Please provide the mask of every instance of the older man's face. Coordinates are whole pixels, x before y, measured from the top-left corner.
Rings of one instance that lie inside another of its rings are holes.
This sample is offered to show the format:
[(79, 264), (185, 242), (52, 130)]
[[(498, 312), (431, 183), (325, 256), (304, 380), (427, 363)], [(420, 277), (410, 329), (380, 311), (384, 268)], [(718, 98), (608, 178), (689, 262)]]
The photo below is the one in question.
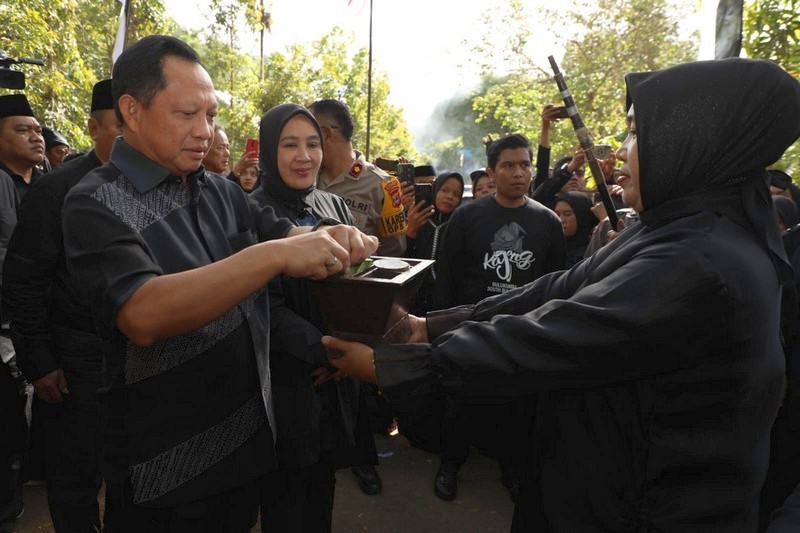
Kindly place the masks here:
[(126, 125), (133, 133), (130, 144), (145, 155), (175, 175), (183, 177), (197, 170), (210, 148), (214, 133), (214, 123), (218, 108), (212, 81), (203, 67), (199, 64), (173, 56), (167, 56), (163, 63), (163, 70), (167, 85), (155, 95), (149, 107), (145, 108), (142, 103), (135, 100), (126, 103)]

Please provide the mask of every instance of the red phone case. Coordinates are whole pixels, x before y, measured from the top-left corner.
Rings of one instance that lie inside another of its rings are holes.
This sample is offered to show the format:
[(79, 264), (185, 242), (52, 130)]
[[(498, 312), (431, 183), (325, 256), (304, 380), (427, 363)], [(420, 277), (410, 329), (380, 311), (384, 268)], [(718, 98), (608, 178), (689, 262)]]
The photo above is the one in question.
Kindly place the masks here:
[(259, 140), (252, 138), (247, 138), (245, 152), (253, 154), (253, 157), (257, 157), (259, 152)]

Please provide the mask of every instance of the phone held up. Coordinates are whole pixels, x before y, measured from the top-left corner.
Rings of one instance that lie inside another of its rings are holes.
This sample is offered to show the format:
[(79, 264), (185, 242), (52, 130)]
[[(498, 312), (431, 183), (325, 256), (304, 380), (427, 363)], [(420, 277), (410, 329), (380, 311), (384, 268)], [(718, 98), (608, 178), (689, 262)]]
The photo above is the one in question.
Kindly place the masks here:
[(397, 166), (397, 176), (402, 186), (413, 185), (414, 183), (415, 172), (414, 171), (414, 165), (410, 163), (399, 163)]
[(560, 119), (564, 119), (569, 118), (569, 114), (566, 107), (564, 106), (559, 106), (555, 108), (559, 111), (558, 112), (555, 116), (555, 118)]
[(254, 158), (258, 157), (259, 153), (259, 140), (254, 138), (249, 138), (246, 140), (245, 153)]
[(421, 183), (419, 184), (415, 184), (415, 203), (419, 203), (420, 201), (424, 200), (426, 206), (433, 206), (434, 204), (433, 185), (429, 183)]

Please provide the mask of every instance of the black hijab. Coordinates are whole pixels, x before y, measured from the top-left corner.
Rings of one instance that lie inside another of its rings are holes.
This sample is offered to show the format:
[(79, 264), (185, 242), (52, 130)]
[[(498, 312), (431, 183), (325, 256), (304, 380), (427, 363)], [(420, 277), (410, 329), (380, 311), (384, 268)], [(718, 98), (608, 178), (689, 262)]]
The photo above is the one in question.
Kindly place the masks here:
[(285, 184), (279, 173), (277, 161), (278, 146), (282, 132), (288, 121), (298, 115), (306, 116), (316, 128), (322, 143), (322, 133), (318, 123), (313, 116), (306, 108), (296, 104), (280, 104), (270, 109), (261, 119), (259, 134), (260, 144), (259, 163), (261, 171), (261, 182), (267, 194), (289, 205), (299, 205), (302, 201), (315, 187), (315, 182), (305, 189), (294, 189)]
[(767, 60), (732, 59), (688, 63), (660, 71), (627, 75), (627, 104), (634, 107), (639, 156), (639, 188), (644, 209), (640, 218), (644, 225), (657, 225), (706, 210), (714, 211), (752, 229), (758, 239), (769, 252), (781, 280), (791, 279), (791, 272), (780, 238), (768, 186), (768, 177), (765, 168), (775, 162), (800, 135), (800, 83), (776, 65)]
[(593, 229), (597, 223), (597, 220), (591, 211), (592, 204), (588, 197), (583, 193), (574, 191), (560, 194), (556, 199), (555, 203), (563, 201), (569, 204), (575, 215), (577, 222), (577, 232), (573, 235), (565, 238), (568, 250), (581, 247), (585, 248), (589, 243)]
[(435, 213), (434, 217), (436, 224), (442, 224), (448, 221), (452, 213), (446, 214), (439, 212), (435, 205), (437, 196), (439, 191), (446, 181), (452, 178), (458, 180), (460, 184), (462, 193), (462, 197), (459, 197), (459, 202), (456, 207), (460, 206), (463, 200), (464, 180), (460, 174), (455, 172), (447, 172), (439, 175), (435, 180), (433, 184), (433, 193)]

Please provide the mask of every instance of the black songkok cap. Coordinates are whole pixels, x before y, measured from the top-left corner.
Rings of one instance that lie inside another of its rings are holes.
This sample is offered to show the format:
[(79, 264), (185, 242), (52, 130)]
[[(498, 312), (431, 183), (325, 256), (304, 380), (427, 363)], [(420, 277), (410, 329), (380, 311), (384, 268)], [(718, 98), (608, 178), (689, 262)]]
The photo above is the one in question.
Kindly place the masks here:
[(65, 137), (61, 134), (47, 127), (42, 127), (42, 135), (45, 141), (45, 145), (48, 149), (54, 146), (63, 145), (69, 147), (69, 143)]
[(429, 165), (422, 165), (420, 166), (416, 166), (414, 170), (415, 170), (415, 177), (426, 176), (436, 176), (436, 174), (433, 166)]
[(26, 116), (35, 117), (25, 94), (13, 94), (9, 95), (0, 96), (0, 118), (15, 116)]
[(471, 181), (473, 184), (479, 179), (484, 176), (488, 176), (488, 172), (484, 169), (479, 169), (472, 172), (471, 172), (469, 176)]
[(91, 106), (91, 113), (97, 110), (114, 109), (114, 102), (112, 92), (112, 83), (110, 78), (96, 83), (93, 88)]
[(768, 171), (770, 178), (770, 184), (782, 190), (786, 190), (792, 182), (791, 177), (783, 171), (775, 169), (772, 169)]

